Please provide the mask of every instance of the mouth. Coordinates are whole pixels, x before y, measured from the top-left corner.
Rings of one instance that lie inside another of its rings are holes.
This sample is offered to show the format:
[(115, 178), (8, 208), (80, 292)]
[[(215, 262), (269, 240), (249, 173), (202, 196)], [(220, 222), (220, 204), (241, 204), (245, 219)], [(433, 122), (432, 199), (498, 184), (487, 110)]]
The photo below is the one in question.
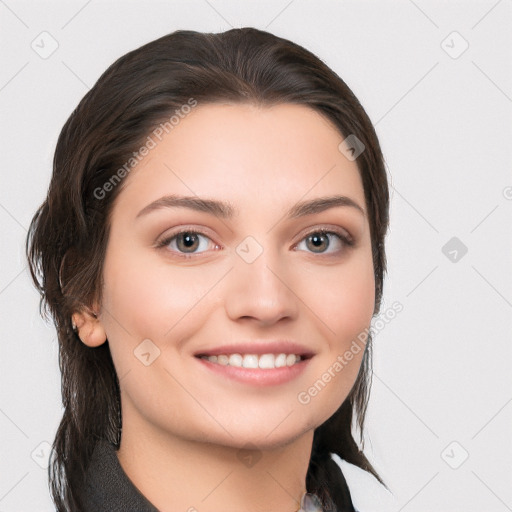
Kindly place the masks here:
[(287, 383), (296, 378), (305, 371), (315, 354), (308, 348), (291, 341), (253, 341), (248, 343), (241, 343), (200, 350), (194, 356), (204, 370), (208, 372), (206, 376), (211, 374), (237, 382), (254, 386), (273, 386)]
[(215, 355), (199, 354), (195, 356), (216, 365), (250, 369), (269, 370), (287, 367), (291, 367), (303, 361), (310, 359), (313, 355), (305, 354), (283, 353), (245, 354), (236, 353)]
[[(201, 367), (217, 376), (253, 386), (267, 386), (283, 384), (292, 380), (300, 375), (308, 366), (315, 353), (308, 347), (291, 340), (254, 340), (242, 341), (236, 343), (200, 349), (194, 354), (196, 360), (200, 363)], [(212, 374), (207, 372), (206, 376)]]

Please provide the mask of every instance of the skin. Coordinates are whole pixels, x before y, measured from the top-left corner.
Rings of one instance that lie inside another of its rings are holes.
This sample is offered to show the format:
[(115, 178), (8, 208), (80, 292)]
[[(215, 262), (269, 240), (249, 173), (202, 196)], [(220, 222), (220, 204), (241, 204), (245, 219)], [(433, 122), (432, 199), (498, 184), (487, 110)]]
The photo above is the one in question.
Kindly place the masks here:
[[(118, 458), (125, 472), (142, 493), (161, 511), (218, 512), (296, 511), (305, 487), (314, 429), (330, 417), (346, 398), (356, 379), (363, 353), (362, 349), (305, 405), (296, 397), (315, 383), (370, 323), (373, 312), (375, 286), (370, 234), (363, 188), (356, 161), (349, 161), (337, 148), (344, 137), (326, 118), (308, 107), (288, 104), (266, 107), (243, 104), (212, 104), (196, 106), (125, 178), (123, 188), (114, 205), (104, 270), (102, 303), (93, 305), (97, 318), (85, 312), (73, 315), (83, 342), (93, 348), (108, 340), (121, 388), (123, 430)], [(268, 340), (288, 338), (308, 346), (315, 354), (305, 371), (291, 382), (264, 388), (234, 382), (205, 368), (192, 356), (198, 349), (257, 339)], [(167, 194), (193, 195), (227, 201), (240, 212), (230, 220), (182, 208), (160, 208), (136, 218), (140, 209)], [(346, 195), (363, 208), (336, 207), (303, 218), (287, 219), (284, 214), (298, 202), (335, 194)], [(179, 236), (166, 247), (156, 248), (155, 243), (185, 226), (206, 231), (185, 260), (186, 248)], [(333, 235), (316, 250), (306, 237), (320, 227), (337, 228), (353, 237), (355, 245), (350, 247)], [(235, 250), (247, 236), (252, 236), (263, 249), (260, 257), (248, 264)], [(133, 353), (148, 338), (161, 354), (147, 367)], [(249, 453), (255, 457), (250, 465), (240, 456)]]

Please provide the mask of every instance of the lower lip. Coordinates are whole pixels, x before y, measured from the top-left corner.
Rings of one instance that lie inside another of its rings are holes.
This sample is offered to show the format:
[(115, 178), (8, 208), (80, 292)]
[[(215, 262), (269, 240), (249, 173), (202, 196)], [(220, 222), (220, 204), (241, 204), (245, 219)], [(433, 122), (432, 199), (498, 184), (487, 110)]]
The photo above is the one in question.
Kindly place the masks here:
[(303, 360), (289, 367), (283, 367), (271, 369), (255, 369), (225, 365), (211, 362), (206, 359), (196, 357), (196, 359), (208, 369), (233, 380), (255, 386), (272, 386), (287, 383), (300, 375), (305, 370), (312, 358)]

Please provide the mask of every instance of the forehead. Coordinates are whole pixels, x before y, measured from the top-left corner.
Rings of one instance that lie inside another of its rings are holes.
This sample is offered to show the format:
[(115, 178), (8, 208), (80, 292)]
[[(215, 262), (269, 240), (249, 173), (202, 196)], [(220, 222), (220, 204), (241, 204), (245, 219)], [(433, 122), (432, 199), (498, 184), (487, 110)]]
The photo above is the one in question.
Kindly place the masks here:
[(341, 194), (349, 196), (364, 208), (364, 190), (356, 162), (348, 159), (338, 148), (344, 137), (331, 121), (310, 107), (294, 104), (283, 104), (261, 107), (250, 104), (215, 104), (197, 105), (159, 140), (153, 136), (155, 143), (148, 155), (138, 163), (126, 178), (125, 188), (118, 199), (121, 204), (135, 209), (160, 196), (171, 193), (212, 197), (228, 201), (235, 206), (237, 212), (255, 203), (261, 208), (287, 203), (287, 207), (298, 201), (318, 196)]

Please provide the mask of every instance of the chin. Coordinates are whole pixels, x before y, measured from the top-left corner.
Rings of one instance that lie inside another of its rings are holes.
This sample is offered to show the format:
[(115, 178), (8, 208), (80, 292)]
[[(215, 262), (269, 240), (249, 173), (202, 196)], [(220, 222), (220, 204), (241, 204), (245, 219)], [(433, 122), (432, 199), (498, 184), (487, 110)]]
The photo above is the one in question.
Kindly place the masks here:
[[(316, 425), (306, 425), (303, 418), (300, 424), (293, 424), (292, 413), (288, 419), (276, 421), (274, 427), (269, 427), (269, 423), (265, 422), (264, 426), (251, 424), (243, 425), (238, 425), (236, 429), (228, 429), (232, 436), (225, 437), (222, 443), (235, 448), (242, 449), (275, 450), (291, 444), (306, 434), (310, 433), (312, 438), (314, 427), (315, 429)], [(297, 422), (297, 416), (293, 419)]]

